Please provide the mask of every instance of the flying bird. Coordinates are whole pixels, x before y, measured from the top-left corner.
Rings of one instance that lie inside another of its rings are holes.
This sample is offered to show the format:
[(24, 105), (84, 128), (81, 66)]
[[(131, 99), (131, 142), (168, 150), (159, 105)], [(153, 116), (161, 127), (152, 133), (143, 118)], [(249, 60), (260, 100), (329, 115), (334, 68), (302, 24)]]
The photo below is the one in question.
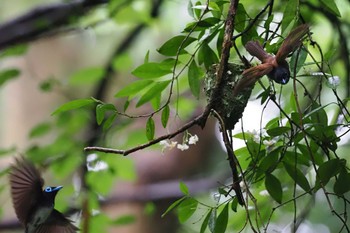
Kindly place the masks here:
[(11, 195), (15, 212), (21, 224), (23, 224), (25, 228), (25, 233), (74, 233), (79, 229), (61, 213), (54, 208), (54, 203), (57, 192), (63, 187), (61, 186), (53, 187), (49, 186), (43, 189), (44, 181), (39, 172), (31, 162), (22, 157), (16, 159), (16, 163), (11, 168), (10, 177)]
[(264, 75), (266, 75), (271, 79), (280, 84), (285, 84), (289, 81), (290, 77), (290, 73), (289, 66), (286, 60), (285, 60), (289, 54), (298, 48), (302, 43), (301, 39), (308, 33), (309, 29), (308, 24), (302, 24), (290, 32), (283, 42), (276, 55), (276, 56), (271, 55), (266, 52), (258, 41), (250, 41), (246, 43), (245, 47), (249, 53), (253, 56), (257, 57), (262, 63), (256, 66), (247, 69), (242, 73), (243, 77), (246, 81), (245, 87), (255, 83), (258, 79)]

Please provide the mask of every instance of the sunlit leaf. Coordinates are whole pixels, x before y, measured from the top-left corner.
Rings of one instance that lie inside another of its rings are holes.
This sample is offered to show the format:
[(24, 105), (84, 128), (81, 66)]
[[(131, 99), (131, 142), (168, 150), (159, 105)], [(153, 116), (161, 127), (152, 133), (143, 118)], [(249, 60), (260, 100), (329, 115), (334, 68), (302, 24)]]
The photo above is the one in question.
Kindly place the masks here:
[(226, 204), (225, 204), (224, 208), (218, 216), (216, 220), (215, 228), (214, 229), (214, 233), (225, 233), (227, 227), (229, 214), (228, 215), (229, 203), (228, 203)]
[(340, 17), (341, 17), (341, 15), (335, 1), (333, 0), (321, 0), (321, 2), (325, 5), (327, 9), (337, 16)]
[(152, 99), (158, 95), (168, 86), (171, 81), (161, 81), (163, 82), (158, 82), (153, 86), (144, 94), (142, 95), (140, 99), (136, 105), (136, 107), (138, 107), (144, 104)]
[(112, 104), (98, 104), (96, 107), (96, 120), (98, 125), (100, 125), (104, 119), (105, 117), (105, 112), (108, 111), (116, 111), (116, 109), (114, 105)]
[(150, 84), (154, 82), (151, 80), (138, 80), (126, 86), (114, 95), (116, 96), (114, 97), (124, 97), (133, 95), (139, 92), (144, 88), (148, 86)]
[(166, 105), (162, 111), (161, 118), (161, 122), (163, 127), (166, 128), (167, 124), (169, 119), (170, 111), (169, 105)]
[(24, 55), (26, 52), (28, 48), (28, 46), (24, 44), (20, 44), (20, 45), (13, 46), (6, 49), (0, 52), (0, 58), (15, 56), (17, 56)]
[(146, 135), (148, 140), (152, 140), (154, 138), (155, 130), (155, 125), (154, 121), (152, 117), (149, 117), (146, 124)]
[(105, 72), (104, 68), (100, 67), (89, 67), (91, 68), (82, 69), (78, 71), (71, 76), (69, 82), (71, 83), (69, 84), (75, 85), (92, 84), (98, 81), (104, 77)]
[[(167, 56), (175, 56), (179, 51), (179, 54), (183, 54), (185, 52), (184, 48), (185, 48), (190, 44), (197, 40), (194, 38), (181, 35), (180, 35), (172, 38), (163, 44), (157, 51), (161, 54)], [(181, 46), (181, 50), (180, 48)]]
[(110, 115), (106, 120), (103, 125), (103, 131), (105, 131), (109, 129), (112, 125), (115, 120), (115, 119), (117, 115), (118, 114), (114, 113)]
[(204, 233), (208, 225), (209, 219), (211, 215), (212, 209), (210, 209), (210, 210), (207, 214), (201, 225), (200, 232), (200, 233)]
[(198, 201), (192, 198), (186, 198), (185, 200), (181, 202), (177, 208), (178, 217), (181, 224), (185, 222), (191, 217), (196, 210), (197, 209)]
[(189, 191), (188, 188), (185, 183), (184, 183), (180, 181), (179, 183), (179, 187), (181, 192), (186, 195), (189, 195)]
[(56, 115), (56, 114), (72, 110), (80, 108), (91, 104), (96, 102), (92, 99), (78, 99), (66, 103), (62, 105), (54, 111), (51, 115)]
[(20, 73), (21, 72), (17, 69), (7, 69), (0, 71), (0, 86), (1, 86), (6, 82), (10, 80), (18, 77)]
[(151, 79), (152, 78), (158, 78), (168, 74), (172, 73), (172, 69), (168, 67), (166, 67), (160, 63), (150, 62), (146, 63), (145, 63), (138, 67), (133, 71), (132, 70), (132, 74), (139, 78)]
[(121, 216), (117, 218), (111, 222), (114, 225), (126, 225), (134, 223), (136, 221), (136, 217), (133, 215), (125, 215)]
[(183, 201), (188, 197), (185, 196), (181, 198), (172, 203), (167, 209), (161, 216), (162, 218), (168, 213), (175, 208)]
[(30, 131), (29, 136), (31, 138), (39, 137), (44, 135), (48, 133), (49, 131), (50, 133), (51, 127), (52, 129), (51, 124), (43, 122), (44, 123), (41, 123), (35, 127)]

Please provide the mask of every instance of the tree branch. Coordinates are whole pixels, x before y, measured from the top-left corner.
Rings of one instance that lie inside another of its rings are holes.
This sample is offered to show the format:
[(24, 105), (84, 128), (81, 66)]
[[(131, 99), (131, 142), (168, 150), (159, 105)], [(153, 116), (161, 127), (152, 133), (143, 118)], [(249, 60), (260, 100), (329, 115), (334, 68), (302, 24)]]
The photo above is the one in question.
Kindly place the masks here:
[(32, 10), (27, 13), (0, 25), (0, 50), (15, 45), (31, 41), (43, 36), (45, 33), (49, 33), (63, 25), (68, 24), (72, 17), (78, 17), (85, 13), (92, 7), (99, 4), (103, 4), (109, 2), (106, 0), (77, 0), (72, 2), (52, 4), (45, 6), (40, 6)]

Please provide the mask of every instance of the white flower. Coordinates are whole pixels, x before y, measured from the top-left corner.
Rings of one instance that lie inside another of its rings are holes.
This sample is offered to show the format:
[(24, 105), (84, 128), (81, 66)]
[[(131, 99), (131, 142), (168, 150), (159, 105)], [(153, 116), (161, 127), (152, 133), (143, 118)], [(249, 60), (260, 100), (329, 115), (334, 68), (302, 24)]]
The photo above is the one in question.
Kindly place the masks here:
[(231, 75), (232, 73), (229, 69), (227, 72), (228, 75)]
[(182, 151), (189, 149), (189, 146), (186, 144), (177, 144), (177, 148)]
[(190, 137), (188, 141), (189, 144), (191, 145), (195, 145), (199, 140), (198, 136), (196, 135), (194, 135)]
[(164, 147), (168, 147), (169, 145), (168, 140), (163, 140), (159, 142), (160, 145)]
[(328, 78), (328, 86), (333, 89), (335, 89), (339, 86), (340, 82), (340, 78), (337, 76), (332, 76)]
[(177, 144), (177, 142), (175, 141), (165, 140), (163, 140), (158, 143), (162, 146), (163, 146), (162, 151), (163, 153), (164, 151), (164, 150), (168, 149), (170, 150), (174, 148)]
[(265, 146), (270, 147), (274, 145), (274, 143), (275, 145), (277, 141), (274, 139), (270, 140), (264, 140), (263, 143)]

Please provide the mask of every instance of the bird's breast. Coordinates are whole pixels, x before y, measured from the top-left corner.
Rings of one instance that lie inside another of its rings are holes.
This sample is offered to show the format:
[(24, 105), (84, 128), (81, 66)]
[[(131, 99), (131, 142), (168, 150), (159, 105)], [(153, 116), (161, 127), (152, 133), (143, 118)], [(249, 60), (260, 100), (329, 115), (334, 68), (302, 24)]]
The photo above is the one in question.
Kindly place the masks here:
[(42, 206), (33, 211), (33, 212), (29, 218), (29, 221), (27, 222), (26, 229), (26, 233), (34, 233), (38, 226), (44, 223), (50, 215), (53, 210), (53, 206)]

